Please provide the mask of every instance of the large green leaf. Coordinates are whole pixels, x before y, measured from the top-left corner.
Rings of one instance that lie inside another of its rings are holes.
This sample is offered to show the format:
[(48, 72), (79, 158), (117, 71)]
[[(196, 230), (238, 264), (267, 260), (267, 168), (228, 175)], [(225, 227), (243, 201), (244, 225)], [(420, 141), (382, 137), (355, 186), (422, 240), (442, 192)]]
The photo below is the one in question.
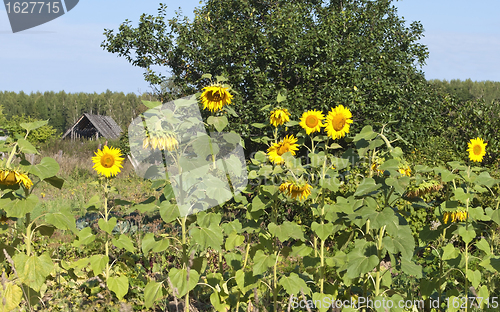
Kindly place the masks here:
[(268, 226), (269, 231), (273, 236), (278, 237), (279, 240), (283, 242), (291, 238), (294, 239), (305, 240), (304, 235), (301, 228), (298, 224), (288, 221), (284, 221), (282, 225), (277, 225), (274, 223), (270, 223)]
[(103, 219), (99, 219), (98, 222), (99, 228), (105, 232), (111, 235), (114, 228), (115, 227), (117, 222), (117, 218), (116, 217), (112, 217), (107, 221)]
[(118, 248), (122, 248), (127, 250), (128, 251), (133, 253), (135, 250), (134, 244), (130, 237), (124, 234), (121, 234), (118, 239), (113, 239), (112, 241), (114, 246), (115, 246)]
[(356, 142), (363, 139), (368, 141), (374, 139), (377, 135), (378, 134), (374, 132), (372, 127), (371, 125), (367, 125), (362, 128), (362, 130), (355, 136), (354, 141), (355, 142)]
[(238, 246), (239, 246), (244, 243), (245, 237), (242, 235), (240, 235), (235, 232), (232, 232), (227, 238), (225, 244), (226, 251), (227, 250), (233, 250)]
[(0, 287), (0, 312), (9, 312), (17, 308), (20, 304), (22, 300), (23, 294), (22, 290), (20, 287), (9, 281), (2, 281), (2, 287)]
[(59, 189), (63, 189), (62, 188), (64, 184), (65, 180), (56, 176), (52, 176), (54, 177), (51, 177), (44, 179), (44, 181), (55, 187)]
[(191, 236), (195, 242), (199, 244), (201, 249), (205, 250), (206, 248), (210, 247), (218, 251), (222, 251), (221, 246), (223, 243), (223, 237), (222, 228), (215, 224), (214, 224), (209, 227), (196, 227), (191, 230)]
[(279, 283), (285, 290), (289, 295), (293, 295), (297, 296), (297, 294), (301, 294), (301, 292), (304, 292), (304, 294), (310, 294), (310, 290), (304, 280), (300, 278), (297, 274), (292, 272), (289, 276), (284, 276), (280, 279)]
[(52, 158), (48, 157), (44, 157), (39, 164), (35, 165), (32, 165), (29, 170), (30, 173), (35, 175), (39, 177), (41, 180), (53, 177), (59, 172), (60, 168), (59, 164)]
[(317, 310), (321, 312), (327, 312), (332, 306), (336, 308), (335, 303), (331, 295), (319, 293), (313, 293), (312, 295), (312, 299), (314, 303), (318, 302), (321, 304), (316, 305)]
[(370, 194), (378, 190), (382, 185), (380, 184), (376, 184), (375, 180), (372, 178), (365, 178), (358, 186), (355, 193), (354, 192), (354, 196), (365, 196)]
[(78, 240), (76, 240), (73, 242), (73, 246), (78, 247), (79, 247), (82, 245), (88, 244), (94, 241), (96, 237), (92, 233), (92, 229), (89, 227), (85, 227), (77, 234), (78, 236)]
[(171, 268), (168, 274), (173, 287), (176, 289), (176, 294), (178, 298), (180, 298), (186, 295), (188, 291), (190, 291), (195, 288), (199, 280), (199, 275), (197, 271), (193, 269), (189, 270), (189, 276), (187, 270), (188, 269), (183, 269)]
[(254, 275), (258, 275), (267, 271), (268, 268), (274, 266), (274, 265), (276, 261), (276, 255), (273, 254), (269, 255), (265, 254), (263, 250), (257, 250), (253, 258), (254, 263), (253, 268), (253, 273)]
[(332, 223), (326, 223), (318, 224), (317, 222), (313, 222), (311, 225), (311, 229), (316, 233), (321, 240), (326, 240), (329, 236), (333, 234), (334, 227)]
[(143, 237), (142, 242), (142, 251), (145, 255), (146, 254), (151, 250), (155, 252), (161, 252), (165, 250), (169, 247), (170, 243), (168, 238), (157, 241), (155, 237), (154, 233), (148, 233)]
[(449, 260), (457, 258), (459, 254), (459, 250), (454, 247), (453, 244), (449, 243), (443, 249), (442, 261), (443, 260)]
[(74, 233), (76, 234), (78, 232), (76, 228), (75, 218), (71, 211), (68, 209), (64, 209), (59, 211), (55, 212), (48, 213), (45, 218), (46, 222), (52, 225), (61, 230), (70, 230)]
[(215, 200), (219, 203), (222, 203), (233, 197), (229, 187), (227, 180), (224, 181), (218, 178), (209, 175), (204, 179), (204, 183), (207, 185), (206, 189), (206, 193), (208, 197)]
[(391, 233), (388, 229), (387, 233), (391, 235), (383, 237), (383, 245), (390, 253), (395, 254), (401, 252), (402, 258), (409, 259), (413, 256), (415, 245), (415, 241), (413, 236), (411, 230), (410, 226), (407, 225), (403, 226), (398, 226), (397, 231)]
[(101, 274), (109, 261), (109, 260), (108, 256), (104, 255), (94, 255), (89, 258), (90, 265), (93, 271), (95, 277), (96, 276), (100, 274)]
[(354, 249), (347, 254), (348, 263), (346, 276), (352, 279), (360, 277), (364, 274), (369, 272), (375, 268), (379, 262), (377, 254), (377, 250), (376, 245), (372, 242), (368, 242), (361, 240), (356, 240)]
[(17, 141), (20, 151), (22, 151), (23, 153), (30, 154), (38, 154), (38, 152), (36, 148), (28, 141), (22, 138), (21, 138)]
[(406, 189), (409, 184), (410, 180), (410, 178), (406, 176), (402, 176), (400, 177), (391, 177), (386, 179), (385, 182), (388, 185), (394, 187), (395, 191), (400, 195), (402, 195), (405, 193)]
[(213, 125), (218, 132), (221, 132), (228, 124), (228, 120), (226, 116), (221, 116), (217, 117), (213, 116), (209, 116), (207, 120), (207, 122), (209, 125)]
[(223, 216), (219, 213), (211, 213), (213, 212), (208, 213), (204, 211), (197, 213), (197, 224), (201, 227), (209, 227), (215, 225), (219, 225)]
[(404, 273), (414, 276), (419, 279), (422, 278), (422, 268), (421, 266), (416, 264), (410, 260), (406, 259), (402, 259), (401, 262), (401, 268)]
[(246, 272), (243, 270), (237, 270), (235, 274), (235, 278), (237, 285), (240, 290), (242, 294), (245, 294), (249, 291), (256, 287), (259, 280), (256, 276), (254, 276), (252, 272)]
[(179, 209), (177, 204), (173, 204), (168, 201), (163, 201), (160, 205), (160, 215), (164, 222), (169, 223), (177, 219), (180, 215)]
[(164, 294), (163, 293), (163, 282), (149, 281), (145, 288), (144, 289), (144, 299), (146, 308), (149, 309), (153, 306), (155, 301), (162, 298)]
[(461, 226), (458, 230), (459, 235), (460, 235), (465, 243), (469, 243), (476, 237), (476, 233), (472, 227), (468, 228), (468, 230), (465, 226)]
[(115, 293), (118, 299), (122, 299), (128, 292), (129, 286), (129, 282), (127, 277), (126, 276), (114, 277), (112, 276), (107, 279), (107, 285), (109, 289)]
[(8, 199), (0, 199), (0, 209), (5, 210), (7, 217), (11, 217), (20, 218), (25, 217), (26, 214), (32, 212), (39, 202), (38, 197), (34, 196), (30, 196), (24, 199), (16, 198), (12, 200)]
[(31, 131), (47, 125), (49, 120), (39, 120), (41, 121), (37, 121), (25, 123), (20, 123), (19, 125), (23, 128), (29, 131)]
[(468, 279), (471, 283), (474, 288), (477, 289), (481, 281), (481, 272), (478, 270), (472, 270), (468, 269), (467, 272), (467, 277)]
[(54, 267), (52, 260), (49, 255), (45, 253), (40, 256), (34, 256), (36, 255), (28, 256), (23, 253), (19, 253), (13, 256), (14, 262), (19, 278), (22, 282), (36, 291), (40, 291), (41, 287), (45, 282), (46, 278), (52, 271)]

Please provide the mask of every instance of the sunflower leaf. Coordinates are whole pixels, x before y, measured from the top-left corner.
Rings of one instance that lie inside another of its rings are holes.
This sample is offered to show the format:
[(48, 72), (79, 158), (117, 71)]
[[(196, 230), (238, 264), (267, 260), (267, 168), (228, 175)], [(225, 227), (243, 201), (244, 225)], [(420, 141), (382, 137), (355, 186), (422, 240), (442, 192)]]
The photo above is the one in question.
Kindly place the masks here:
[(212, 116), (208, 117), (207, 122), (209, 125), (213, 125), (218, 132), (221, 132), (228, 124), (228, 120), (226, 116), (221, 116), (217, 117)]
[(41, 120), (43, 121), (38, 121), (26, 123), (20, 123), (19, 125), (23, 128), (29, 131), (31, 131), (39, 128), (43, 126), (47, 125), (49, 120)]

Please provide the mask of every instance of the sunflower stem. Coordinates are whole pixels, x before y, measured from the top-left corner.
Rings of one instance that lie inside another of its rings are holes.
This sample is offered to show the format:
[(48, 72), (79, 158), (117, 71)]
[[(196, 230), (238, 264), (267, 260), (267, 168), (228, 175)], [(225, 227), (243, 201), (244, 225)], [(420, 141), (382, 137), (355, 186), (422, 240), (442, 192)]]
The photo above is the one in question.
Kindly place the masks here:
[[(104, 187), (104, 220), (107, 224), (109, 216), (108, 207), (108, 178), (105, 178)], [(109, 235), (106, 231), (106, 233), (105, 254), (108, 260), (106, 263), (106, 281), (108, 280), (109, 276), (110, 269), (109, 262)]]
[(7, 160), (6, 164), (6, 168), (10, 168), (10, 165), (12, 161), (15, 154), (17, 148), (18, 142), (15, 142), (15, 143), (10, 154), (9, 153), (9, 158)]

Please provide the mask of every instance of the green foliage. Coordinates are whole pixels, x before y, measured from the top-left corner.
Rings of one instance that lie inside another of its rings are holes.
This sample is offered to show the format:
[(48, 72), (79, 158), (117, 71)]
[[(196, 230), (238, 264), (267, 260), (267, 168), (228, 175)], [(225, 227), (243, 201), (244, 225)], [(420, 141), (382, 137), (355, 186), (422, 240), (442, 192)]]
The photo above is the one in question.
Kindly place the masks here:
[(433, 85), (440, 89), (446, 93), (456, 96), (460, 102), (466, 102), (472, 100), (478, 100), (480, 99), (489, 104), (497, 103), (500, 102), (500, 82), (488, 81), (473, 81), (469, 79), (462, 81), (458, 79), (453, 79), (449, 81), (445, 80), (438, 80), (436, 79), (428, 81)]
[[(2, 128), (6, 129), (10, 136), (17, 137), (23, 137), (26, 133), (27, 128), (22, 126), (23, 124), (32, 123), (34, 124), (36, 128), (30, 130), (27, 139), (30, 143), (36, 146), (39, 146), (55, 137), (56, 131), (52, 126), (46, 124), (46, 121), (41, 121), (35, 118), (28, 116), (23, 115), (18, 117), (17, 115), (11, 117), (9, 121), (5, 121), (5, 123), (2, 123)], [(34, 153), (33, 147), (25, 153)], [(38, 122), (41, 126), (36, 125)]]
[[(161, 84), (166, 78), (152, 69), (154, 65), (167, 66), (173, 75), (175, 84), (186, 94), (198, 92), (206, 83), (203, 74), (210, 73), (226, 76), (235, 89), (234, 108), (239, 117), (231, 123), (231, 128), (246, 137), (250, 134), (264, 134), (257, 128), (249, 128), (248, 124), (267, 119), (268, 110), (259, 110), (273, 104), (276, 98), (296, 116), (306, 109), (326, 109), (339, 104), (348, 105), (354, 112), (356, 120), (361, 123), (397, 121), (390, 129), (397, 129), (412, 145), (436, 133), (435, 121), (440, 115), (441, 110), (435, 94), (415, 66), (423, 64), (428, 54), (426, 47), (418, 43), (423, 33), (423, 26), (416, 21), (407, 28), (390, 1), (347, 1), (337, 2), (311, 1), (234, 1), (210, 0), (197, 10), (193, 21), (177, 16), (167, 20), (167, 7), (160, 5), (158, 16), (142, 15), (136, 28), (128, 20), (121, 24), (117, 32), (106, 30), (106, 39), (102, 44), (103, 49), (124, 57), (135, 66), (146, 68), (145, 79), (153, 84)], [(243, 125), (238, 120), (246, 120)]]

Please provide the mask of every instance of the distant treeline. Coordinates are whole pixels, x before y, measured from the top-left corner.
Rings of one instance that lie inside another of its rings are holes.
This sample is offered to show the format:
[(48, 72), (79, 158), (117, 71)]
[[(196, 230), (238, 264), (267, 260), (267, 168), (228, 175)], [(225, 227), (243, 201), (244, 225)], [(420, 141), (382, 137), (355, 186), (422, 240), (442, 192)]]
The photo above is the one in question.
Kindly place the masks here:
[(20, 93), (10, 92), (0, 92), (0, 103), (3, 107), (3, 113), (8, 119), (15, 115), (19, 116), (24, 115), (43, 120), (49, 119), (49, 124), (56, 129), (59, 134), (63, 133), (76, 122), (83, 113), (88, 113), (111, 116), (125, 131), (132, 119), (147, 109), (140, 100), (146, 100), (150, 101), (156, 98), (150, 94), (146, 93), (139, 96), (133, 93), (113, 92), (108, 90), (103, 93), (67, 93), (63, 91), (57, 93), (53, 92), (40, 93), (40, 92), (27, 94), (21, 91)]
[[(49, 124), (56, 129), (58, 133), (63, 133), (76, 122), (83, 113), (90, 113), (111, 116), (125, 131), (132, 119), (147, 109), (140, 100), (156, 100), (155, 96), (149, 93), (145, 93), (139, 96), (133, 93), (112, 92), (108, 90), (103, 93), (70, 93), (60, 92), (30, 93), (0, 92), (0, 105), (3, 105), (3, 113), (8, 118), (18, 115), (24, 115), (43, 120), (49, 119)], [(483, 100), (487, 104), (494, 102), (500, 103), (500, 82), (488, 81), (473, 81), (468, 79), (464, 81), (458, 80), (430, 80), (429, 82), (438, 89), (455, 97), (461, 102), (472, 100)]]
[(485, 101), (485, 103), (490, 104), (494, 101), (500, 103), (500, 82), (490, 81), (473, 81), (469, 79), (463, 81), (459, 80), (434, 80), (428, 81), (433, 85), (445, 92), (456, 97), (463, 102), (470, 100), (477, 100), (481, 99)]

